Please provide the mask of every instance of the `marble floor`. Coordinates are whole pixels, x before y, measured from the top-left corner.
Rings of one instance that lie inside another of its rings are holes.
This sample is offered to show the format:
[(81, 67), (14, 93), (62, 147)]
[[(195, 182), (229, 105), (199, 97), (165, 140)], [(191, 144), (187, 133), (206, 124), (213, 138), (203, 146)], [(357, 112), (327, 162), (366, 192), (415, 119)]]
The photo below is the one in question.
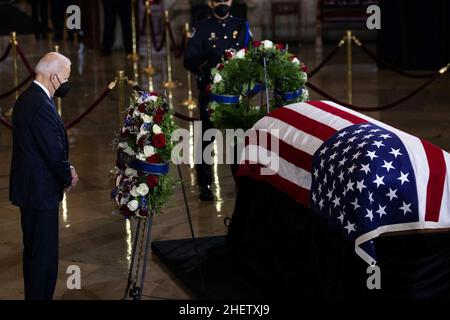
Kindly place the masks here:
[[(134, 224), (112, 214), (115, 206), (109, 195), (114, 182), (110, 172), (115, 162), (115, 153), (111, 146), (118, 123), (118, 93), (116, 89), (97, 108), (71, 131), (71, 161), (77, 168), (80, 178), (77, 188), (67, 195), (60, 209), (60, 260), (59, 275), (55, 299), (121, 299), (126, 284), (131, 252), (131, 241)], [(124, 70), (130, 79), (136, 78), (143, 87), (147, 82), (146, 76), (140, 72), (133, 74), (146, 64), (143, 56), (136, 69), (124, 56), (122, 52), (115, 52), (109, 57), (104, 57), (97, 51), (85, 48), (78, 44), (68, 43), (60, 48), (72, 61), (71, 93), (63, 100), (63, 119), (70, 121), (83, 111), (104, 89), (114, 78), (117, 70)], [(373, 117), (432, 142), (446, 150), (450, 150), (450, 76), (444, 76), (415, 97), (394, 109), (388, 111), (368, 113)], [(8, 202), (8, 189), (11, 148), (11, 134), (5, 127), (0, 128), (0, 299), (22, 299), (23, 295), (21, 255), (21, 232), (19, 211)], [(227, 165), (214, 165), (214, 187), (217, 197), (215, 202), (207, 203), (198, 201), (194, 166), (184, 165), (182, 170), (188, 190), (189, 205), (192, 213), (196, 236), (222, 235), (228, 232), (223, 222), (224, 218), (232, 215), (235, 197), (234, 181)], [(354, 57), (354, 104), (374, 106), (392, 101), (407, 94), (420, 84), (421, 80), (404, 78), (388, 71), (381, 71), (363, 54), (355, 48)], [(145, 299), (186, 299), (193, 298), (192, 294), (152, 255), (148, 268), (144, 294)], [(190, 236), (181, 190), (178, 186), (164, 212), (155, 218), (153, 228), (153, 240), (186, 238)], [(346, 97), (346, 73), (345, 54), (343, 50), (310, 81), (342, 100)], [(185, 74), (181, 60), (174, 59), (174, 79), (183, 83), (174, 90), (174, 109), (187, 115), (197, 115), (197, 110), (188, 110), (179, 103), (187, 96)], [(37, 41), (31, 36), (19, 36), (19, 42), (29, 61), (34, 65), (42, 54), (51, 49), (53, 45), (44, 40)], [(82, 273), (81, 290), (68, 290), (66, 285), (67, 275), (66, 270), (69, 265), (79, 265)], [(13, 86), (12, 75), (12, 62), (10, 58), (0, 64), (0, 92), (4, 92)], [(297, 54), (311, 69), (321, 60), (312, 45), (305, 44)], [(165, 56), (162, 52), (154, 54), (155, 65), (161, 70), (165, 70)], [(161, 83), (167, 79), (164, 71), (153, 77), (156, 90), (161, 91)], [(0, 107), (6, 110), (13, 104), (14, 97), (0, 100)], [(0, 52), (7, 46), (8, 38), (3, 36), (0, 40)], [(19, 79), (26, 78), (26, 69), (19, 64)], [(189, 123), (177, 120), (178, 125), (187, 128)], [(311, 92), (311, 99), (321, 99), (316, 93)], [(324, 53), (328, 52), (332, 47), (324, 47)], [(178, 172), (171, 170), (174, 175)]]

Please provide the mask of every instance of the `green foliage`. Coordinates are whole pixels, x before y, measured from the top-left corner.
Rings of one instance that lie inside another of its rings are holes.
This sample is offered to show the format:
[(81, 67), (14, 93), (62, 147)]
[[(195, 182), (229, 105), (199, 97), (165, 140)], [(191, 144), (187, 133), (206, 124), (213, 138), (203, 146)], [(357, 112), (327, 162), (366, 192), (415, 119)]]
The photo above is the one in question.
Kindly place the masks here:
[[(255, 122), (266, 114), (266, 106), (250, 105), (251, 92), (257, 85), (266, 87), (274, 96), (270, 104), (270, 109), (290, 103), (301, 102), (308, 99), (308, 92), (305, 86), (307, 79), (303, 64), (294, 56), (279, 46), (273, 46), (272, 42), (265, 40), (258, 47), (250, 46), (248, 51), (244, 49), (238, 52), (227, 51), (225, 55), (228, 59), (223, 59), (222, 63), (212, 70), (214, 81), (211, 87), (212, 94), (222, 96), (239, 96), (239, 103), (234, 105), (212, 101), (209, 107), (212, 113), (211, 118), (216, 127), (221, 129), (234, 128), (250, 129)], [(303, 89), (303, 94), (291, 101), (285, 101), (278, 93), (285, 93), (292, 92)], [(266, 59), (267, 73), (267, 83), (265, 83), (264, 58)]]

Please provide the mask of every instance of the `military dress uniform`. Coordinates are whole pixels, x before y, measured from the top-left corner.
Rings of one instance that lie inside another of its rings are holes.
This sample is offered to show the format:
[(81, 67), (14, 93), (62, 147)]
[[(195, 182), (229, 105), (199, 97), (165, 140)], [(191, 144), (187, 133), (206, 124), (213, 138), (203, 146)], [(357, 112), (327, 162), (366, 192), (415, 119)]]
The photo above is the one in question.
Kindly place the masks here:
[[(184, 54), (184, 67), (196, 75), (197, 84), (199, 91), (199, 102), (200, 116), (202, 123), (202, 135), (208, 129), (213, 127), (208, 109), (210, 99), (210, 95), (207, 90), (207, 86), (212, 83), (211, 69), (215, 67), (221, 62), (226, 50), (231, 49), (239, 50), (247, 46), (252, 37), (248, 24), (245, 20), (230, 15), (227, 19), (219, 19), (213, 16), (209, 18), (194, 23), (193, 29)], [(197, 182), (200, 187), (209, 186), (212, 182), (212, 173), (210, 165), (204, 163), (196, 165), (197, 177)], [(202, 151), (211, 142), (207, 143), (202, 142)]]

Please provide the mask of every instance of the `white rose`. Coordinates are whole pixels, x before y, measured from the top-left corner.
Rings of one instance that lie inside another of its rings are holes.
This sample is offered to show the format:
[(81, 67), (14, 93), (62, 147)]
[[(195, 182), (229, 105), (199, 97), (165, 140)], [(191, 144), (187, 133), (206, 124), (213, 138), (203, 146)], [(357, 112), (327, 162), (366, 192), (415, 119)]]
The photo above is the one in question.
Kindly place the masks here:
[(246, 53), (245, 50), (246, 49), (242, 49), (238, 51), (235, 56), (236, 59), (242, 59), (244, 58)]
[(222, 77), (220, 74), (216, 74), (214, 77), (214, 78), (213, 82), (216, 83), (217, 83), (221, 82), (223, 78)]
[(140, 160), (141, 161), (145, 161), (146, 159), (145, 155), (143, 153), (139, 153), (136, 157), (136, 159)]
[(158, 134), (162, 133), (162, 131), (160, 127), (156, 124), (154, 124), (153, 129), (152, 128), (154, 134)]
[(139, 208), (139, 204), (137, 200), (133, 200), (131, 201), (127, 204), (127, 208), (128, 207), (130, 211), (134, 212)]
[(133, 114), (135, 117), (139, 117), (141, 113), (140, 112), (138, 109), (136, 109)]
[(133, 176), (137, 176), (137, 171), (133, 169), (129, 168), (128, 167), (125, 171), (125, 175), (129, 177)]
[(148, 194), (149, 190), (148, 186), (146, 184), (142, 183), (137, 187), (137, 189), (136, 190), (139, 195), (144, 196)]
[(154, 95), (151, 95), (149, 98), (150, 101), (155, 102), (157, 101), (158, 97)]
[(154, 147), (152, 146), (144, 146), (144, 153), (145, 157), (148, 157), (152, 156), (155, 152)]
[[(143, 123), (151, 123), (153, 121), (153, 117), (146, 114), (142, 114), (141, 116), (143, 121), (145, 122)], [(142, 130), (142, 127), (141, 128)]]
[(124, 149), (128, 148), (128, 143), (126, 142), (122, 142), (118, 144), (118, 147)]
[(120, 205), (125, 205), (127, 202), (128, 198), (123, 196), (120, 201)]
[(122, 175), (118, 175), (116, 179), (116, 187), (118, 187), (121, 179), (122, 179), (123, 176)]
[(136, 186), (132, 186), (134, 187), (130, 190), (130, 195), (134, 197), (138, 197), (140, 195), (137, 193), (137, 189)]
[(296, 58), (293, 58), (291, 62), (297, 65), (301, 64), (300, 63), (299, 59), (295, 57)]
[(132, 149), (132, 148), (128, 146), (123, 152), (129, 154), (127, 155), (134, 156), (135, 154), (135, 153)]
[(264, 40), (263, 43), (263, 48), (265, 49), (269, 49), (273, 47), (273, 42), (269, 40)]
[(137, 104), (141, 104), (145, 102), (144, 101), (141, 96), (140, 96), (137, 101), (139, 103)]

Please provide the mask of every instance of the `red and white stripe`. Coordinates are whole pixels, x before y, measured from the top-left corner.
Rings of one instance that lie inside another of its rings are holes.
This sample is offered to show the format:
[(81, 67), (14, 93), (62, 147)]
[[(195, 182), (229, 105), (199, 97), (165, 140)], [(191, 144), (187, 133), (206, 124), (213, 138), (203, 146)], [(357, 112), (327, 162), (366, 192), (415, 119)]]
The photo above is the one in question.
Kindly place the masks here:
[[(253, 129), (267, 134), (267, 140), (278, 139), (280, 149), (272, 153), (270, 143), (263, 144), (251, 142), (246, 147), (246, 154), (253, 157), (241, 165), (238, 174), (242, 176), (249, 176), (257, 180), (267, 182), (287, 193), (293, 198), (304, 206), (309, 207), (309, 193), (311, 185), (311, 178), (312, 158), (314, 154), (326, 140), (338, 131), (355, 124), (360, 124), (370, 122), (393, 132), (402, 140), (409, 154), (416, 179), (419, 204), (419, 214), (420, 220), (417, 227), (436, 228), (450, 226), (450, 154), (426, 141), (420, 139), (369, 117), (329, 101), (312, 101), (305, 103), (298, 103), (279, 108), (260, 120), (254, 125)], [(247, 152), (258, 150), (271, 152), (271, 156), (279, 157), (279, 170), (272, 175), (261, 175), (260, 169), (265, 166), (260, 162), (255, 152)], [(278, 130), (278, 138), (270, 134), (273, 129)]]

